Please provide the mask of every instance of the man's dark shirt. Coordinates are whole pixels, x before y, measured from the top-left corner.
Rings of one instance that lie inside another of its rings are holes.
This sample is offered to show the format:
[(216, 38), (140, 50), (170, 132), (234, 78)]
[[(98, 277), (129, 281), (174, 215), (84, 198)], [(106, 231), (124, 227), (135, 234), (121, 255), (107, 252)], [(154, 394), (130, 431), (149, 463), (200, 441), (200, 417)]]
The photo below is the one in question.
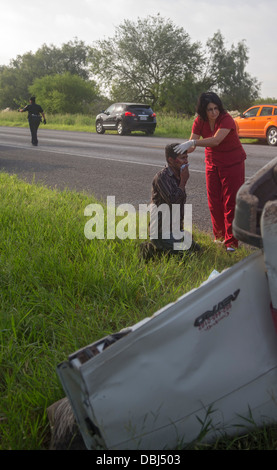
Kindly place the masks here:
[[(166, 166), (165, 168), (156, 174), (153, 180), (152, 184), (152, 188), (151, 203), (158, 207), (162, 204), (167, 204), (169, 207), (171, 213), (172, 211), (172, 204), (180, 204), (180, 229), (183, 229), (184, 215), (184, 205), (186, 202), (186, 192), (179, 187), (180, 181), (173, 172), (170, 167)], [(158, 229), (159, 239), (161, 234), (162, 228), (162, 213), (158, 211)], [(171, 233), (172, 231), (172, 226), (170, 225)]]
[(43, 110), (41, 106), (35, 103), (33, 103), (28, 105), (23, 108), (23, 112), (28, 111), (28, 118), (32, 117), (32, 115), (38, 116), (41, 113), (43, 113)]

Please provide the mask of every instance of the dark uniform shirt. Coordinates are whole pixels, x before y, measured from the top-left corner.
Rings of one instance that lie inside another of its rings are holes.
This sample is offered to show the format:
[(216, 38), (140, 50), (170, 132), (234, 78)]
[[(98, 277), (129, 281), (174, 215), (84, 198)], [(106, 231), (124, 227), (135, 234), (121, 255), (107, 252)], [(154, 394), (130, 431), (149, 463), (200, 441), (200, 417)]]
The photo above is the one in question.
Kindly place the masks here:
[(41, 106), (35, 103), (33, 103), (28, 105), (23, 108), (23, 112), (29, 111), (28, 112), (28, 119), (32, 117), (33, 116), (39, 116), (41, 112), (42, 114), (43, 112), (43, 110)]

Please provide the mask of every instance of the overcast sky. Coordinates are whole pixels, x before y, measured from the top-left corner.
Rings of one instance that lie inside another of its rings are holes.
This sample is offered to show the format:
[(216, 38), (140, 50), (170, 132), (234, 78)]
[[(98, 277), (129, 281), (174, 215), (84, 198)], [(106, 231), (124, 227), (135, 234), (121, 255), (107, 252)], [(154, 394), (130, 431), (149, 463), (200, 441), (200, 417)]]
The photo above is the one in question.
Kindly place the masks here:
[(261, 90), (262, 97), (277, 97), (277, 63), (276, 42), (277, 0), (131, 0), (0, 0), (1, 12), (0, 43), (0, 65), (8, 65), (10, 60), (29, 51), (36, 52), (43, 44), (60, 46), (76, 37), (89, 45), (99, 39), (113, 37), (116, 28), (126, 19), (136, 21), (149, 15), (155, 15), (159, 13), (163, 18), (170, 19), (176, 26), (181, 27), (189, 34), (192, 42), (199, 41), (204, 45), (219, 29), (225, 39), (228, 48), (244, 39), (249, 50), (249, 62), (246, 70), (262, 83)]

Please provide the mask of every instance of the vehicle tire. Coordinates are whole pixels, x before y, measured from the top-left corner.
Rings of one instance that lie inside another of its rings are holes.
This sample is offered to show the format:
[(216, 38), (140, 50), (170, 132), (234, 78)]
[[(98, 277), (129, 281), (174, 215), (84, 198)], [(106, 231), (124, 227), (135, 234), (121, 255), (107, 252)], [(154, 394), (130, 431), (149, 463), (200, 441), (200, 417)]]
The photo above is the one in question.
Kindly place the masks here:
[(154, 130), (149, 130), (145, 131), (147, 133), (145, 134), (149, 136), (154, 134)]
[(268, 145), (275, 146), (277, 145), (277, 128), (275, 127), (271, 127), (267, 132), (267, 141)]
[(124, 130), (124, 126), (122, 122), (123, 121), (119, 121), (117, 124), (117, 131), (119, 135), (124, 135), (126, 132), (125, 128)]
[(103, 125), (101, 121), (97, 121), (96, 124), (96, 132), (99, 134), (104, 134), (105, 132), (105, 128), (104, 130)]

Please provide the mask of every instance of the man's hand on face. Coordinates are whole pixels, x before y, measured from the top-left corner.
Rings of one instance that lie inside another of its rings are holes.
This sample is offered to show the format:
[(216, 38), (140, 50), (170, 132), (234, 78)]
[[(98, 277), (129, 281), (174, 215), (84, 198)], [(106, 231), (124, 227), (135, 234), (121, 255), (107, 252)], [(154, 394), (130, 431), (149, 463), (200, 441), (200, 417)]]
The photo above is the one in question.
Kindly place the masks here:
[(181, 182), (186, 183), (189, 178), (189, 164), (187, 163), (183, 165), (182, 166), (180, 169), (180, 176)]
[(180, 186), (184, 189), (185, 186), (189, 178), (189, 167), (187, 153), (185, 153), (183, 154), (178, 156), (177, 161), (179, 166), (180, 176)]

